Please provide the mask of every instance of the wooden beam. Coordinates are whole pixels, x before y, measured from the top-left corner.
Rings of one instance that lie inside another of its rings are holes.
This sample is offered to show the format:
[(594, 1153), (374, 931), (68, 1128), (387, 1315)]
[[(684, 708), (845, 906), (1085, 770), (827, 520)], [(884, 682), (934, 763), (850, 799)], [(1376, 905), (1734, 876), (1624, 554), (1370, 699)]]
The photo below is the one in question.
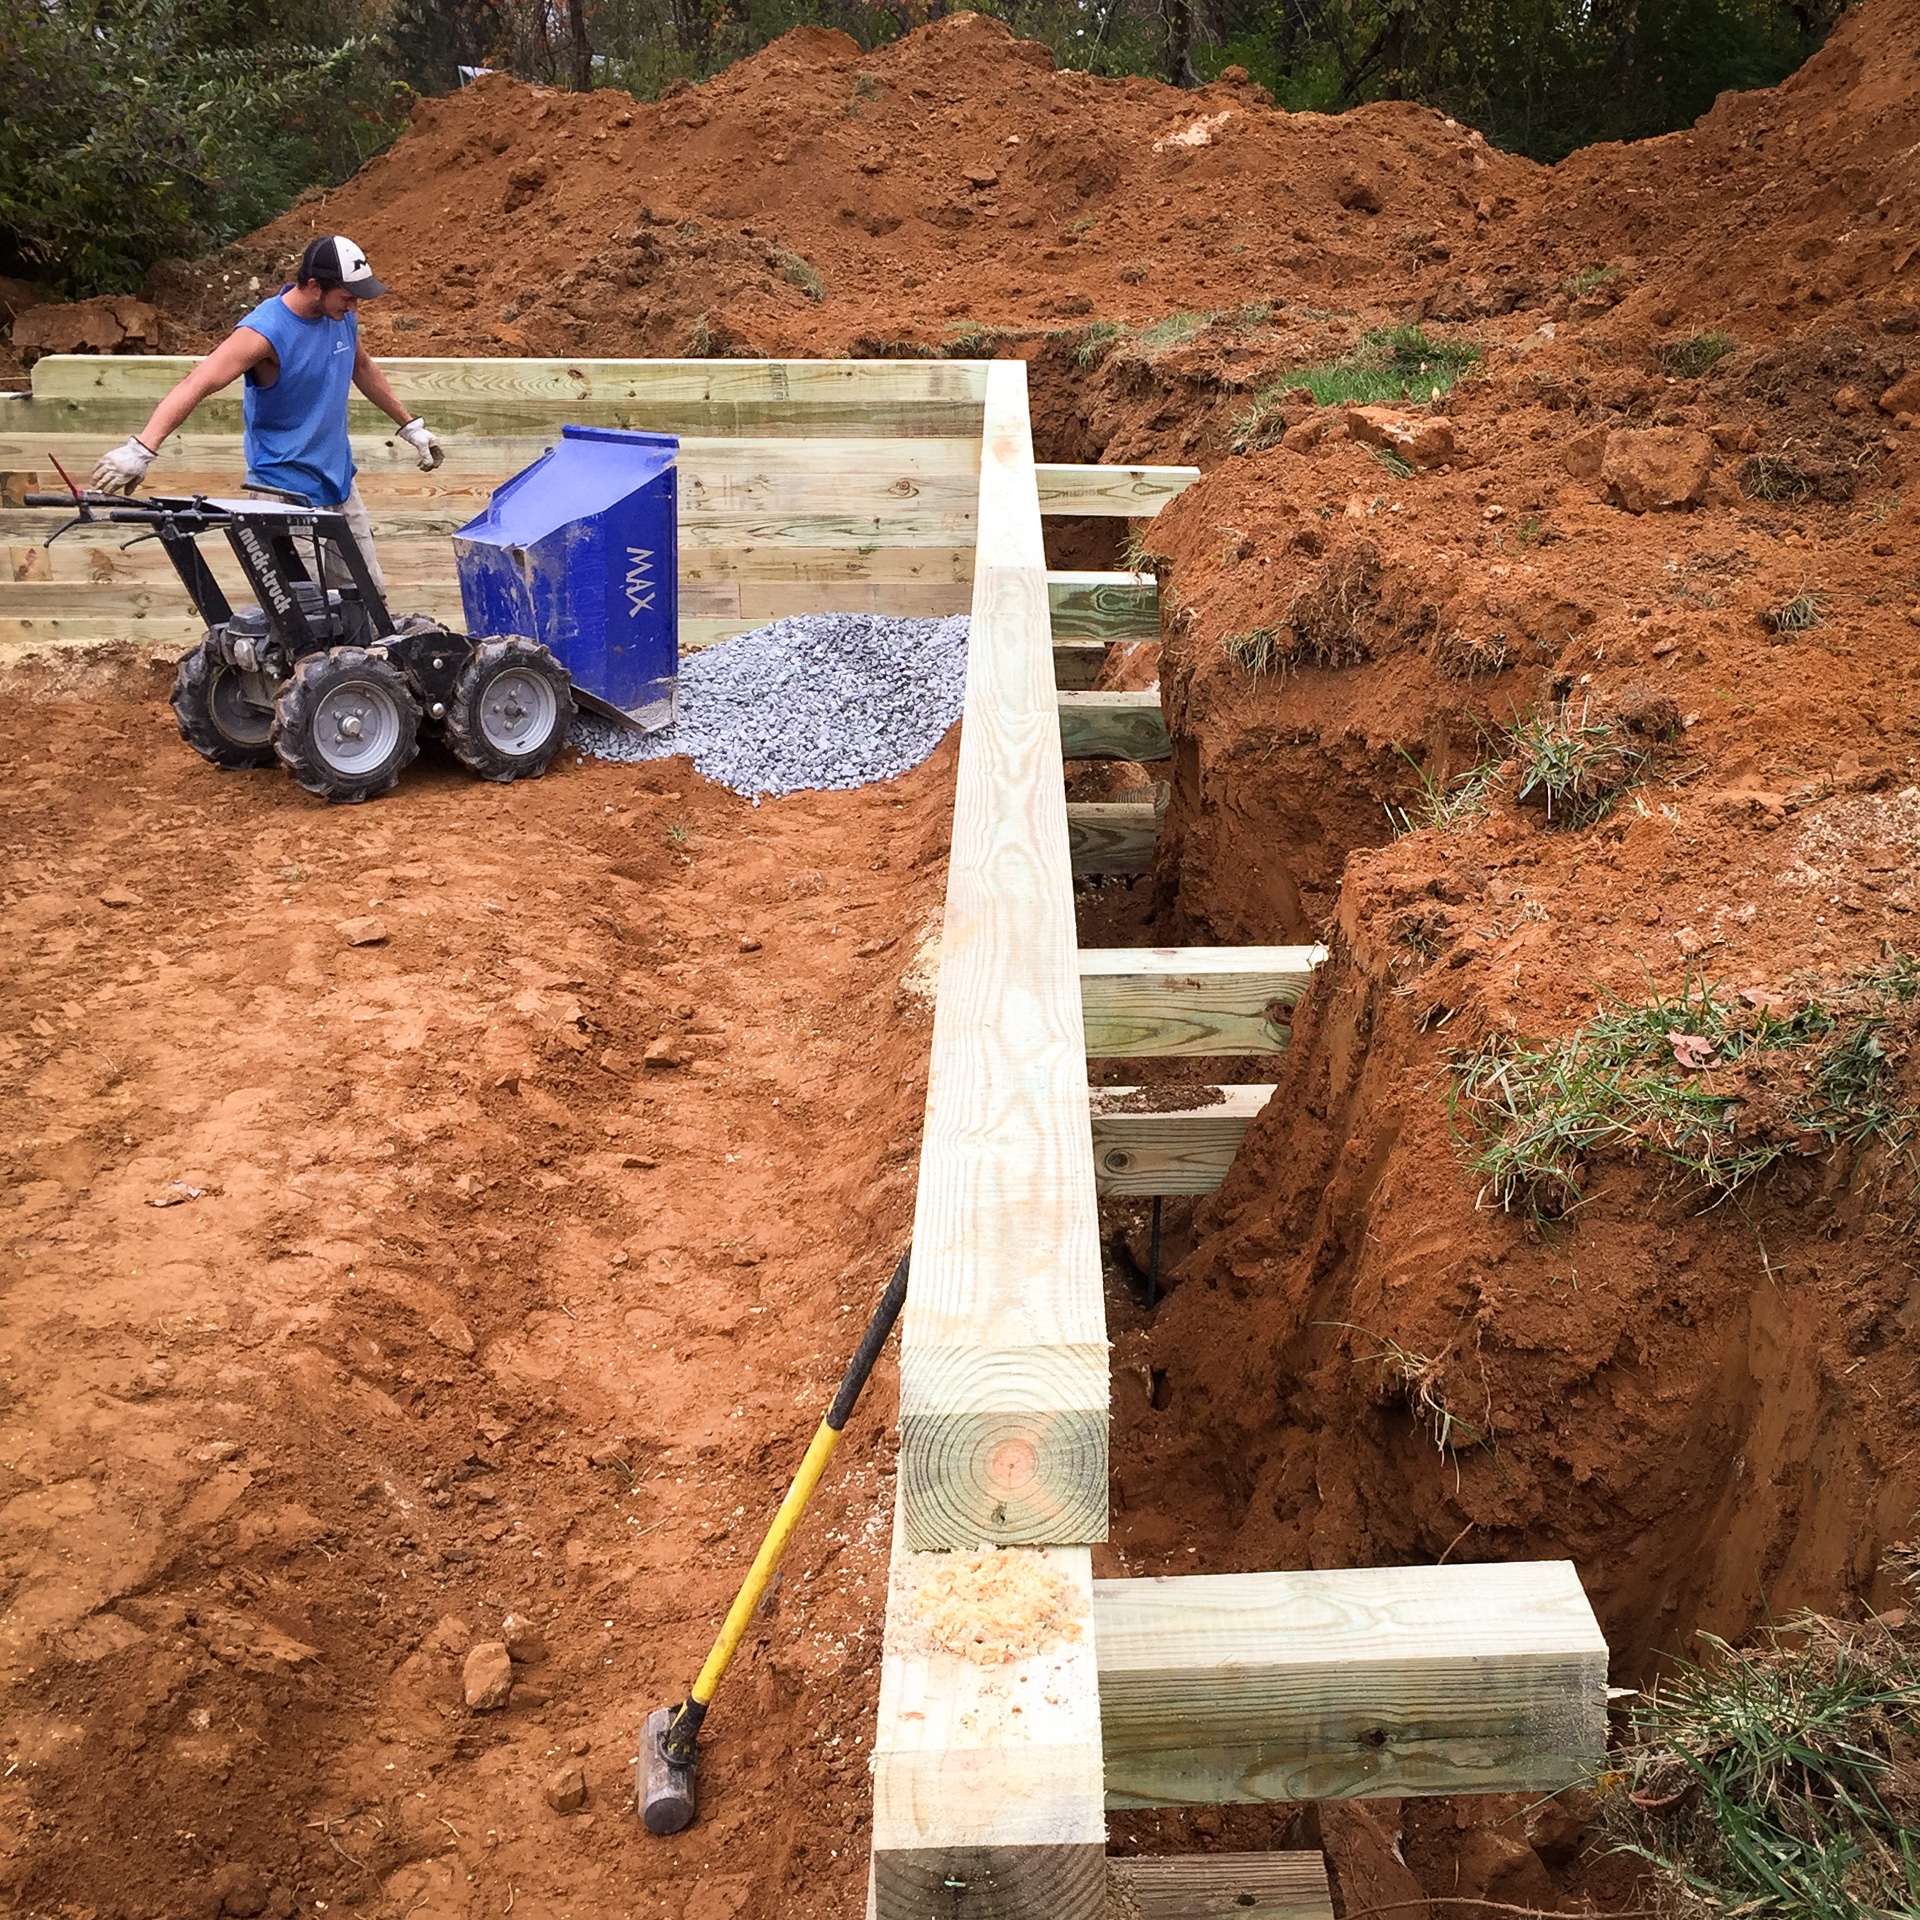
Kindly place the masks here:
[(914, 1239), (915, 1275), (902, 1326), (900, 1471), (907, 1543), (916, 1550), (999, 1544), (1086, 1544), (1107, 1536), (1107, 1369), (1104, 1306), (1086, 1105), (1086, 1074), (1060, 740), (1023, 363), (994, 362), (989, 371), (971, 642)]
[(1289, 1014), (1327, 955), (1323, 946), (1206, 948), (1082, 949), (1078, 956), (1088, 1057), (1187, 1055), (1262, 1055), (1284, 1051), (1290, 1038)]
[(1062, 692), (1058, 697), (1061, 750), (1065, 759), (1111, 758), (1145, 763), (1170, 757), (1172, 750), (1157, 689), (1144, 691)]
[(1554, 1790), (1579, 1783), (1606, 1754), (1607, 1645), (1570, 1561), (1096, 1581), (1093, 1593), (1109, 1808)]
[(1325, 1859), (1321, 1853), (1304, 1851), (1108, 1858), (1109, 1877), (1117, 1895), (1116, 1910), (1140, 1920), (1332, 1920), (1333, 1911)]
[(1134, 1088), (1094, 1088), (1091, 1094), (1091, 1122), (1096, 1180), (1101, 1195), (1193, 1195), (1211, 1193), (1219, 1187), (1249, 1127), (1275, 1091), (1273, 1084), (1234, 1084), (1211, 1089), (1221, 1097), (1212, 1104), (1155, 1111), (1114, 1111), (1115, 1104), (1141, 1092)]
[(913, 1611), (913, 1596), (952, 1556), (906, 1551), (897, 1515), (873, 1756), (872, 1912), (878, 1920), (1093, 1920), (1102, 1914), (1107, 1882), (1098, 1688), (1092, 1622), (1090, 1553), (1085, 1547), (1018, 1552), (1020, 1560), (1047, 1570), (1072, 1597), (1076, 1635), (1016, 1661), (984, 1667), (933, 1646)]
[[(562, 406), (581, 400), (801, 400), (844, 399), (859, 403), (940, 399), (968, 402), (978, 410), (986, 394), (986, 363), (972, 361), (689, 359), (616, 359), (500, 357), (418, 357), (381, 355), (380, 366), (401, 397), (465, 401), (480, 397), (536, 400)], [(31, 377), (34, 399), (84, 399), (109, 394), (157, 400), (199, 363), (197, 355), (46, 355), (36, 362)]]
[(1201, 477), (1198, 467), (1178, 467), (1041, 464), (1036, 470), (1042, 513), (1052, 515), (1101, 516), (1137, 518), (1152, 517), (1183, 490)]
[(1049, 607), (1056, 645), (1068, 638), (1103, 642), (1138, 642), (1159, 640), (1157, 581), (1153, 575), (1118, 572), (1051, 572), (1048, 576)]
[(1133, 876), (1152, 871), (1160, 824), (1160, 809), (1154, 802), (1069, 803), (1067, 808), (1070, 858), (1075, 875)]

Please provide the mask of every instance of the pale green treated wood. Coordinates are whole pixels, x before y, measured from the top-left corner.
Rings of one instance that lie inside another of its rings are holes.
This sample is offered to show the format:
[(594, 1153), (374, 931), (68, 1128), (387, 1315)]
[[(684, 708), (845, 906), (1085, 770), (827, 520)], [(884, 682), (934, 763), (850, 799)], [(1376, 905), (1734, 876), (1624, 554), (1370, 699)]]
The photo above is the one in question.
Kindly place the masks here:
[(1135, 1091), (1130, 1088), (1095, 1088), (1091, 1095), (1091, 1122), (1096, 1182), (1101, 1195), (1196, 1195), (1214, 1192), (1224, 1179), (1249, 1127), (1276, 1090), (1273, 1084), (1235, 1084), (1212, 1089), (1221, 1096), (1217, 1103), (1152, 1113), (1110, 1111), (1110, 1103)]
[(1607, 1645), (1570, 1561), (1096, 1581), (1095, 1614), (1108, 1806), (1133, 1807), (1556, 1790), (1584, 1780), (1606, 1755)]
[(1325, 1858), (1321, 1853), (1305, 1851), (1119, 1858), (1109, 1856), (1108, 1872), (1118, 1897), (1118, 1912), (1139, 1920), (1332, 1920), (1332, 1903)]
[(1088, 1057), (1262, 1055), (1284, 1052), (1290, 1039), (1289, 1011), (1307, 989), (1327, 950), (1319, 946), (1220, 948), (1081, 949), (1079, 963)]
[(1035, 469), (1042, 513), (1050, 515), (1099, 516), (1139, 518), (1156, 516), (1178, 494), (1201, 477), (1198, 467), (1042, 464)]
[(1068, 638), (1121, 644), (1159, 639), (1158, 586), (1154, 575), (1117, 572), (1050, 572), (1048, 578), (1050, 615), (1056, 644)]
[(1146, 763), (1170, 757), (1171, 747), (1158, 691), (1115, 691), (1061, 692), (1057, 697), (1062, 754), (1065, 759), (1110, 758)]
[(1076, 875), (1136, 876), (1152, 871), (1160, 823), (1159, 810), (1153, 802), (1118, 802), (1110, 803), (1068, 803), (1069, 846), (1072, 869)]

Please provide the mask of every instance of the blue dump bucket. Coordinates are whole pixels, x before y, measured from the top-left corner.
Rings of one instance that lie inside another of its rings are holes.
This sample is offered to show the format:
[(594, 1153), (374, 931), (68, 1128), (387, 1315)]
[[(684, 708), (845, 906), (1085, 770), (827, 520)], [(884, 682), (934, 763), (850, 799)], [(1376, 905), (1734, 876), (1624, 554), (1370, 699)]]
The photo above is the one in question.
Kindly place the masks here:
[(557, 446), (494, 491), (487, 509), (453, 536), (467, 629), (472, 638), (523, 635), (547, 645), (568, 671), (583, 705), (651, 731), (674, 722), (677, 681), (677, 437), (635, 431), (567, 425)]

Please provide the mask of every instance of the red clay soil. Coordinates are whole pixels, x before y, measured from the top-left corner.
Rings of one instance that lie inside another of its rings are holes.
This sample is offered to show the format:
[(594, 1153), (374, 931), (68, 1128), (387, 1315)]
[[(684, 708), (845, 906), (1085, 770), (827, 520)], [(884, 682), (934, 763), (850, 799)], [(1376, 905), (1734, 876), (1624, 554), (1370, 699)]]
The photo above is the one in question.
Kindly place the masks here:
[[(1455, 1135), (1445, 1054), (1493, 1035), (1564, 1036), (1599, 1000), (1698, 980), (1788, 998), (1920, 946), (1920, 508), (1916, 0), (1867, 0), (1804, 71), (1771, 93), (1727, 98), (1692, 132), (1536, 168), (1408, 106), (1288, 118), (1232, 83), (1191, 94), (1057, 73), (990, 21), (955, 16), (873, 56), (812, 30), (656, 107), (489, 82), (423, 108), (393, 153), (220, 261), (157, 277), (177, 346), (224, 328), (311, 230), (352, 232), (398, 290), (366, 319), (377, 351), (624, 354), (738, 352), (1008, 351), (1029, 359), (1042, 457), (1195, 460), (1207, 471), (1135, 548), (1161, 575), (1164, 643), (1111, 664), (1113, 683), (1164, 684), (1173, 765), (1073, 771), (1086, 796), (1173, 780), (1154, 879), (1082, 893), (1086, 943), (1329, 941), (1284, 1062), (1172, 1063), (1281, 1086), (1217, 1197), (1168, 1206), (1167, 1300), (1143, 1312), (1144, 1211), (1111, 1207), (1115, 1573), (1571, 1555), (1632, 1686), (1702, 1629), (1736, 1637), (1771, 1612), (1884, 1604), (1879, 1558), (1920, 1506), (1919, 1289), (1909, 1176), (1883, 1149), (1804, 1157), (1718, 1207), (1647, 1159), (1597, 1155), (1582, 1208), (1544, 1238), (1482, 1197)], [(928, 1025), (898, 981), (939, 886), (949, 759), (889, 790), (748, 809), (675, 767), (575, 769), (503, 794), (427, 769), (377, 809), (329, 814), (274, 780), (220, 780), (185, 758), (153, 701), (10, 710), (10, 1272), (6, 1543), (13, 1593), (6, 1894), (21, 1911), (182, 1912), (234, 1861), (337, 1912), (546, 1913), (857, 1914), (885, 1515), (884, 1379), (758, 1650), (716, 1721), (709, 1824), (667, 1847), (636, 1838), (622, 1770), (640, 1711), (679, 1688), (907, 1224)], [(1621, 1863), (1582, 1857), (1581, 1806), (1442, 1801), (1116, 1818), (1120, 1847), (1326, 1844), (1344, 1907), (1444, 1896), (1640, 1906)], [(1515, 804), (1393, 837), (1434, 787), (1503, 752), (1499, 726), (1561, 708), (1640, 718), (1659, 745), (1647, 777), (1596, 825), (1570, 832)], [(1432, 414), (1455, 441), (1442, 466), (1400, 473), (1309, 406), (1255, 407), (1375, 327), (1418, 317), (1484, 357)], [(500, 1716), (458, 1705), (453, 1653), (521, 1607), (555, 1648)], [(578, 1735), (593, 1827), (539, 1797)], [(1442, 1451), (1407, 1388), (1413, 1373), (1476, 1438)], [(1112, 528), (1049, 531), (1056, 559), (1116, 559)], [(1683, 509), (1639, 512), (1633, 470), (1682, 481)], [(1910, 1031), (1888, 1032), (1895, 1098), (1920, 1102)], [(633, 1062), (669, 1030), (693, 1062), (654, 1079)], [(1732, 342), (1703, 372), (1672, 353), (1703, 332)], [(384, 916), (386, 946), (346, 948), (336, 925)]]
[[(891, 1507), (891, 1377), (876, 1379), (711, 1721), (698, 1827), (670, 1842), (640, 1831), (629, 1769), (641, 1717), (683, 1694), (906, 1236), (930, 1018), (901, 980), (942, 891), (952, 752), (891, 787), (749, 805), (673, 764), (572, 766), (506, 790), (423, 764), (380, 806), (328, 811), (275, 774), (222, 776), (187, 753), (159, 701), (10, 706), (5, 876), (6, 1297), (0, 1514), (5, 1600), (0, 1912), (146, 1916), (299, 1911), (396, 1915), (848, 1915), (865, 1892), (866, 1773)], [(467, 1710), (462, 1658), (522, 1614), (547, 1648), (497, 1712)], [(584, 1772), (585, 1811), (555, 1812), (544, 1786), (567, 1763)], [(338, 928), (372, 917), (386, 938), (354, 947)], [(679, 1066), (640, 1065), (662, 1038)]]

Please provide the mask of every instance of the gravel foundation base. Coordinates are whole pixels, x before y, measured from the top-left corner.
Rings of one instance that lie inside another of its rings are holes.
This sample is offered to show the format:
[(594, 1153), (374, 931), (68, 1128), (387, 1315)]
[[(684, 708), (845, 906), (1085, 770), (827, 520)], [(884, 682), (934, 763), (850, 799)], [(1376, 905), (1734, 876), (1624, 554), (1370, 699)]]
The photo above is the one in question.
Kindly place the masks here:
[(688, 754), (701, 774), (753, 799), (805, 790), (844, 790), (894, 777), (922, 764), (963, 711), (968, 618), (917, 619), (845, 614), (794, 616), (684, 657), (680, 666), (679, 721), (674, 727), (649, 735), (583, 713), (573, 726), (569, 742), (584, 755), (627, 763)]

